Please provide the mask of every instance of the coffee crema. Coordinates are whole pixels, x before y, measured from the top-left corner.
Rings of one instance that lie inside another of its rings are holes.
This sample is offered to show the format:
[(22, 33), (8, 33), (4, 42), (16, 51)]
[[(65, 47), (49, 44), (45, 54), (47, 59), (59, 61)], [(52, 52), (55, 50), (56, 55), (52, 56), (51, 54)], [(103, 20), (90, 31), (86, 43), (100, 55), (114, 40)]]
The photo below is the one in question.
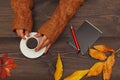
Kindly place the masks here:
[(26, 46), (30, 49), (34, 49), (36, 46), (37, 48), (38, 42), (35, 38), (32, 37), (28, 39), (26, 43)]

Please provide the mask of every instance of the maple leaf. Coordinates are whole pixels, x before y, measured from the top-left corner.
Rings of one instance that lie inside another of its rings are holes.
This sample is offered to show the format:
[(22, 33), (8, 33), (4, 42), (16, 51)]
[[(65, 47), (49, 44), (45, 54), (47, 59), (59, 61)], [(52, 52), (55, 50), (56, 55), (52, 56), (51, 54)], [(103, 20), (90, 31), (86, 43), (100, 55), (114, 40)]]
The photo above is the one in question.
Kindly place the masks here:
[(8, 54), (4, 54), (0, 60), (0, 76), (2, 80), (4, 80), (7, 76), (11, 76), (10, 71), (10, 70), (15, 68), (15, 67), (18, 65), (14, 63), (14, 59), (12, 58), (8, 59)]
[(4, 64), (4, 61), (5, 63), (8, 57), (8, 54), (4, 54), (1, 59), (1, 64)]

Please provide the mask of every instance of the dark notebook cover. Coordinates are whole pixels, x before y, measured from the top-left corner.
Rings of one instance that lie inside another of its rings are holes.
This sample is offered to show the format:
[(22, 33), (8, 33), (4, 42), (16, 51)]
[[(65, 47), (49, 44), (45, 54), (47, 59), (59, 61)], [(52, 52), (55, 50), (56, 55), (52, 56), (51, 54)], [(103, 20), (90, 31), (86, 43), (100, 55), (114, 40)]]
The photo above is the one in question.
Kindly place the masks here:
[[(101, 31), (95, 26), (93, 24), (86, 20), (78, 29), (76, 32), (75, 30), (76, 34), (81, 50), (81, 54), (85, 54), (88, 50), (95, 42), (102, 34), (102, 31)], [(68, 42), (71, 46), (77, 50), (73, 39), (72, 36), (68, 41)]]

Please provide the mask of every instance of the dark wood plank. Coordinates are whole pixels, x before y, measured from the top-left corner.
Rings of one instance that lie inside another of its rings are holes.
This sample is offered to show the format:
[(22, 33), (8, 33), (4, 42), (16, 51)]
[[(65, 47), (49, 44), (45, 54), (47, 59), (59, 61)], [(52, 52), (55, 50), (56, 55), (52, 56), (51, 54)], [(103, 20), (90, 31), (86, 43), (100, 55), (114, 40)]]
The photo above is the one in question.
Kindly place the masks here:
[[(120, 15), (119, 16), (120, 10), (120, 2), (119, 0), (113, 1), (115, 0), (91, 0), (86, 0), (82, 7), (80, 7), (78, 12), (77, 13), (72, 19), (67, 26), (67, 29), (68, 29), (70, 25), (74, 25), (76, 28), (77, 29), (83, 22), (83, 21), (87, 19), (103, 31), (104, 35), (102, 36), (119, 36), (120, 32), (120, 26), (119, 28), (120, 23), (120, 19), (119, 21)], [(34, 23), (34, 27), (33, 31), (37, 31), (38, 28), (45, 22), (49, 19), (58, 3), (58, 0), (35, 0), (35, 5), (33, 11)], [(1, 37), (5, 36), (7, 37), (11, 36), (15, 37), (16, 36), (11, 30), (12, 23), (14, 14), (10, 6), (10, 0), (0, 0), (0, 35)], [(68, 34), (67, 30), (66, 31), (65, 29), (64, 34)], [(1, 4), (4, 3), (6, 4)]]
[[(82, 24), (84, 20), (88, 20), (98, 27), (99, 29), (103, 31), (103, 36), (97, 40), (95, 44), (104, 44), (109, 46), (116, 50), (116, 49), (120, 48), (120, 21), (120, 1), (118, 0), (86, 0), (82, 7), (80, 7), (77, 13), (68, 24), (65, 30), (55, 43), (54, 43), (50, 49), (49, 48), (48, 54), (41, 56), (40, 58), (31, 60), (23, 56), (19, 49), (19, 44), (20, 40), (11, 30), (12, 21), (14, 14), (10, 6), (10, 0), (0, 0), (0, 58), (4, 53), (8, 53), (9, 57), (9, 58), (13, 57), (18, 65), (17, 69), (12, 70), (12, 76), (7, 78), (6, 80), (24, 80), (22, 79), (29, 80), (54, 80), (53, 78), (53, 74), (55, 70), (55, 65), (57, 57), (57, 53), (60, 51), (64, 66), (64, 73), (62, 79), (64, 78), (76, 70), (81, 69), (87, 69), (91, 67), (95, 62), (99, 62), (96, 60), (92, 59), (87, 55), (83, 56), (79, 55), (76, 54), (76, 50), (75, 50), (66, 43), (66, 40), (71, 36), (69, 28), (72, 24), (76, 29)], [(37, 31), (38, 28), (45, 22), (49, 19), (53, 12), (59, 1), (60, 0), (33, 0), (35, 1), (34, 3), (35, 5), (33, 9), (34, 26), (33, 31)], [(116, 62), (113, 68), (113, 71), (111, 80), (119, 80), (120, 78), (119, 74), (120, 72), (120, 57), (117, 56), (117, 53), (115, 58)], [(97, 77), (85, 78), (82, 80), (100, 80), (102, 79), (102, 75), (97, 76)]]
[(10, 4), (10, 0), (5, 0), (7, 1), (1, 0), (0, 1), (0, 37), (15, 37), (16, 36), (11, 30), (12, 23), (13, 19), (12, 21), (14, 15), (12, 10), (11, 9)]
[[(76, 50), (69, 46), (66, 41), (67, 37), (60, 37), (57, 41), (51, 48), (48, 52), (48, 54), (44, 55), (37, 59), (33, 59), (33, 60), (27, 58), (23, 56), (19, 49), (19, 43), (20, 39), (18, 38), (0, 38), (3, 42), (0, 42), (1, 46), (0, 47), (0, 55), (1, 57), (4, 53), (8, 53), (9, 54), (9, 58), (13, 57), (18, 65), (18, 67), (14, 70), (12, 72), (12, 76), (7, 78), (7, 80), (20, 80), (24, 78), (24, 79), (35, 80), (33, 79), (37, 80), (41, 79), (42, 80), (53, 80), (53, 74), (55, 70), (55, 66), (57, 58), (57, 53), (60, 51), (64, 66), (64, 73), (62, 78), (64, 78), (76, 70), (81, 69), (87, 69), (91, 67), (95, 62), (99, 62), (98, 61), (91, 58), (86, 54), (85, 56), (79, 55), (76, 54)], [(120, 42), (119, 44), (120, 37), (102, 37), (98, 39), (95, 44), (104, 44), (109, 46), (116, 50), (116, 49), (120, 48)], [(112, 79), (110, 80), (119, 80), (120, 78), (119, 74), (120, 60), (120, 56), (119, 58), (116, 54), (116, 62), (114, 67), (113, 68), (112, 75)], [(87, 79), (85, 77), (85, 80), (101, 80), (102, 79), (102, 75), (100, 75), (96, 77), (87, 78)]]

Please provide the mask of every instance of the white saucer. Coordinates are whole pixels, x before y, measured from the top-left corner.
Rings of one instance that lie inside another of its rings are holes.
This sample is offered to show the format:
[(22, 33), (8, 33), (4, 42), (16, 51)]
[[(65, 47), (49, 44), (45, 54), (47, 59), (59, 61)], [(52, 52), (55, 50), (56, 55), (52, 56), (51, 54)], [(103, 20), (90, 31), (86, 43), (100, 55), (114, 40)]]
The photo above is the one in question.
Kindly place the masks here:
[[(31, 32), (29, 35), (31, 36), (27, 37), (26, 36), (26, 40), (21, 39), (20, 44), (20, 49), (23, 55), (28, 58), (32, 58), (32, 59), (40, 57), (45, 51), (46, 49), (46, 47), (43, 48), (37, 52), (35, 52), (35, 49), (30, 49), (26, 46), (26, 42), (28, 38), (33, 37), (35, 38), (34, 35), (37, 33), (35, 32)], [(40, 38), (36, 38), (39, 42), (40, 42), (41, 38), (40, 36)]]

